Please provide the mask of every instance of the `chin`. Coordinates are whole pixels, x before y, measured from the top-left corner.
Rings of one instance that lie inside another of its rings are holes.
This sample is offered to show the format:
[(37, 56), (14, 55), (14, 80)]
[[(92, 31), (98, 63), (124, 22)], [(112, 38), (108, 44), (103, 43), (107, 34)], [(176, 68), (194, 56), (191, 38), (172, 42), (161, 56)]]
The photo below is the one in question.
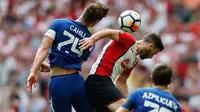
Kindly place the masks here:
[(139, 59), (144, 60), (146, 58), (141, 58)]

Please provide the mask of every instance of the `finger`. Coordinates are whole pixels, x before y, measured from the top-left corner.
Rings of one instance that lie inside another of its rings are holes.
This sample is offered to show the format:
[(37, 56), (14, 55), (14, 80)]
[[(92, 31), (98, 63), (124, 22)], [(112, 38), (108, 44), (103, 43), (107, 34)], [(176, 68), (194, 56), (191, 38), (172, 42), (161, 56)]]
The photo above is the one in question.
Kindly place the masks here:
[(41, 66), (39, 69), (39, 71), (42, 71), (43, 70)]
[(86, 40), (82, 40), (84, 41), (79, 41), (78, 45), (81, 45), (87, 42)]
[(90, 53), (92, 51), (93, 47), (92, 45), (89, 49)]
[(29, 82), (27, 82), (27, 89), (29, 86)]
[(87, 45), (88, 44), (84, 44), (80, 46), (79, 49), (83, 50), (81, 49)]
[(28, 90), (31, 94), (32, 92), (32, 86), (30, 86)]
[(30, 78), (29, 76), (27, 79), (27, 83), (30, 79)]
[(88, 46), (88, 43), (87, 42), (83, 44), (79, 47), (81, 49), (86, 46)]
[(29, 91), (31, 94), (32, 90), (32, 85), (29, 81), (27, 84), (28, 93)]
[(37, 84), (37, 83), (35, 81), (34, 86), (35, 88)]
[(82, 39), (78, 42), (82, 42), (86, 40), (86, 38)]
[(85, 50), (89, 48), (91, 46), (88, 45), (81, 48), (83, 49), (80, 50)]

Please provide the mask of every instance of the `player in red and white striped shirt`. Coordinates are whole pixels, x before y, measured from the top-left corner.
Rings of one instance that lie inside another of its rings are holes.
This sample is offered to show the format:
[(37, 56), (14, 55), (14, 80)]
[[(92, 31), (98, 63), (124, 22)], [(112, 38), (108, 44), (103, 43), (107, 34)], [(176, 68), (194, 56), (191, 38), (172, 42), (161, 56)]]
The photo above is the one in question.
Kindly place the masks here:
[[(156, 54), (164, 49), (160, 36), (154, 33), (151, 33), (145, 36), (142, 40), (136, 41), (134, 37), (131, 34), (117, 30), (107, 29), (95, 33), (92, 37), (88, 39), (84, 39), (80, 41), (81, 46), (79, 47), (83, 50), (90, 48), (98, 40), (102, 38), (106, 38), (107, 37), (112, 39), (103, 49), (97, 60), (93, 65), (89, 75), (85, 83), (86, 90), (90, 101), (94, 108), (98, 111), (105, 112), (104, 107), (108, 107), (112, 111), (116, 111), (121, 105), (125, 101), (124, 97), (128, 96), (126, 81), (129, 76), (132, 69), (136, 66), (140, 57), (141, 59), (152, 58)], [(116, 81), (116, 87), (113, 82), (113, 81)]]

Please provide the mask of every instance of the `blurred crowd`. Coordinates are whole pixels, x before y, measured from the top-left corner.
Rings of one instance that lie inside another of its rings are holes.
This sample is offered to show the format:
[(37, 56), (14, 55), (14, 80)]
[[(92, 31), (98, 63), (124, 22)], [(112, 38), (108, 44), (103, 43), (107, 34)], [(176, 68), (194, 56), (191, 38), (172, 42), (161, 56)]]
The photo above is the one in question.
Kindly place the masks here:
[[(138, 31), (133, 34), (137, 40), (149, 32), (156, 32), (160, 34), (165, 47), (164, 51), (154, 56), (152, 60), (148, 60), (140, 61), (138, 65), (132, 73), (128, 81), (129, 88), (129, 92), (134, 91), (135, 88), (142, 87), (151, 87), (151, 81), (149, 77), (150, 71), (153, 65), (158, 62), (164, 62), (169, 64), (174, 70), (174, 79), (171, 86), (171, 91), (181, 104), (186, 108), (187, 112), (200, 112), (200, 0), (0, 0), (0, 112), (49, 112), (48, 89), (48, 82), (49, 80), (48, 73), (41, 73), (37, 87), (34, 90), (32, 94), (28, 93), (26, 87), (26, 82), (36, 51), (40, 44), (44, 34), (47, 30), (52, 20), (56, 18), (76, 19), (87, 5), (92, 2), (97, 1), (108, 5), (110, 9), (107, 17), (104, 18), (100, 23), (89, 30), (93, 33), (104, 28), (110, 28), (119, 29), (118, 26), (117, 19), (121, 12), (128, 9), (135, 10), (140, 14), (142, 23), (139, 31)], [(86, 78), (91, 67), (104, 46), (109, 40), (104, 39), (98, 42), (94, 51), (88, 61), (83, 64), (83, 69), (82, 73), (85, 79)]]

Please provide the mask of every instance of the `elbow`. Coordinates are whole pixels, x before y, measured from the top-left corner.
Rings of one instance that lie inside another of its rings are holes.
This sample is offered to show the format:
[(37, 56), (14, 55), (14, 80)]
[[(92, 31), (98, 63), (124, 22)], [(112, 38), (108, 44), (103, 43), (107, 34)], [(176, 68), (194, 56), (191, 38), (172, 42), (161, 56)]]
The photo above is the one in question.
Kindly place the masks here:
[(119, 88), (123, 85), (121, 83), (116, 81), (115, 85), (116, 85), (117, 88)]
[(126, 85), (126, 82), (122, 81), (119, 81), (115, 84), (119, 86), (122, 85)]
[(127, 78), (125, 77), (118, 77), (115, 81), (116, 86), (125, 85), (127, 84)]
[(102, 31), (106, 32), (110, 32), (112, 30), (107, 28), (102, 30)]
[(118, 80), (116, 80), (115, 85), (116, 83), (116, 87), (120, 87), (121, 86), (126, 85), (126, 81)]
[(41, 45), (40, 47), (40, 51), (45, 52), (47, 52), (48, 54), (50, 47), (45, 45)]

